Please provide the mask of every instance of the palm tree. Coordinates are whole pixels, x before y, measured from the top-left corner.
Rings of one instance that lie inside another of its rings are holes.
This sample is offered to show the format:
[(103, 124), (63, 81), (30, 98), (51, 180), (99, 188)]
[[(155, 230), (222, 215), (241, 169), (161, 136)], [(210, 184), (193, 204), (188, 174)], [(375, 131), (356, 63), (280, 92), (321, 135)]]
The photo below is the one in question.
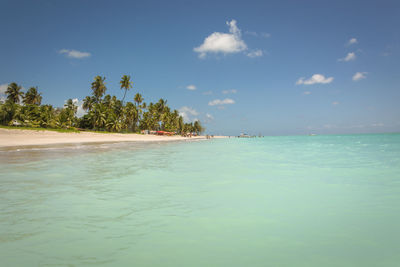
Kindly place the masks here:
[(44, 105), (40, 107), (41, 126), (44, 127), (49, 127), (55, 126), (54, 119), (55, 115), (55, 111), (52, 105)]
[(156, 104), (158, 104), (158, 113), (161, 115), (164, 111), (164, 110), (167, 105), (167, 100), (165, 100), (161, 98)]
[(4, 125), (7, 125), (11, 123), (14, 117), (17, 112), (17, 107), (19, 106), (10, 101), (6, 101), (5, 103), (0, 105), (0, 123)]
[(70, 99), (68, 99), (64, 105), (64, 108), (72, 111), (74, 115), (75, 115), (76, 111), (77, 113), (77, 108), (79, 108), (75, 105), (74, 100)]
[(136, 103), (137, 115), (137, 120), (135, 124), (136, 127), (137, 122), (139, 122), (142, 117), (143, 109), (147, 108), (146, 107), (146, 103), (141, 104), (143, 101), (144, 100), (141, 94), (139, 93), (137, 93), (134, 98), (134, 102)]
[(143, 98), (141, 94), (139, 93), (137, 93), (134, 98), (134, 100), (137, 106), (139, 107), (139, 105), (143, 102)]
[(122, 123), (118, 116), (114, 115), (116, 114), (111, 114), (113, 115), (109, 116), (107, 123), (106, 122), (107, 129), (115, 132), (119, 132), (120, 131), (122, 127)]
[(7, 94), (7, 100), (12, 102), (13, 103), (19, 103), (20, 101), (20, 97), (24, 96), (23, 95), (23, 92), (21, 91), (22, 87), (18, 85), (14, 82), (9, 84), (7, 89), (5, 93)]
[(61, 120), (60, 121), (62, 125), (66, 124), (66, 126), (72, 126), (76, 119), (75, 114), (76, 116), (77, 108), (78, 108), (75, 104), (74, 100), (70, 99), (68, 99), (64, 105), (64, 109), (61, 111), (60, 116)]
[(123, 104), (127, 91), (131, 88), (132, 88), (133, 82), (130, 81), (130, 76), (124, 75), (121, 79), (120, 83), (121, 87), (120, 88), (125, 90), (124, 95), (122, 101)]
[(93, 126), (97, 129), (104, 128), (104, 127), (106, 124), (107, 114), (107, 110), (105, 106), (101, 103), (99, 103), (93, 105), (93, 109), (89, 112), (89, 117), (93, 122)]
[(93, 89), (93, 94), (95, 98), (97, 104), (105, 93), (107, 88), (106, 87), (104, 81), (105, 81), (105, 77), (97, 76), (94, 78), (94, 82), (92, 82), (91, 87), (92, 91)]
[(194, 132), (195, 132), (199, 135), (200, 133), (204, 131), (204, 129), (200, 123), (200, 121), (196, 120), (194, 123), (193, 128)]
[(93, 105), (95, 101), (94, 97), (86, 96), (84, 100), (83, 101), (82, 108), (86, 111), (91, 110)]
[(28, 104), (39, 105), (41, 104), (42, 98), (41, 93), (39, 93), (37, 87), (31, 87), (25, 94), (23, 101), (24, 104)]
[(178, 132), (182, 135), (184, 132), (184, 124), (183, 117), (181, 116), (179, 116), (178, 121), (178, 127), (177, 125), (178, 129)]
[(135, 131), (136, 130), (136, 126), (138, 119), (138, 111), (136, 106), (131, 102), (127, 102), (123, 112), (124, 113), (125, 121), (125, 127), (129, 130)]
[(104, 98), (102, 102), (107, 108), (111, 108), (111, 103), (112, 105), (111, 100), (112, 100), (111, 95), (108, 94), (104, 96)]
[(115, 97), (117, 96), (113, 96), (111, 99), (110, 103), (110, 107), (109, 107), (112, 111), (113, 112), (119, 116), (121, 114), (123, 105), (122, 106), (122, 102)]

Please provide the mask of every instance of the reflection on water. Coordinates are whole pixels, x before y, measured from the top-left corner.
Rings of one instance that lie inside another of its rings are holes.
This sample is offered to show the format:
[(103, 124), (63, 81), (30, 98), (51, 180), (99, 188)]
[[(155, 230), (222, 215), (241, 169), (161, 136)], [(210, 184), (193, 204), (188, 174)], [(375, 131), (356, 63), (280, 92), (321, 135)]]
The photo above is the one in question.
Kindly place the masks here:
[(357, 136), (271, 137), (260, 139), (232, 139), (184, 143), (124, 143), (15, 148), (0, 150), (0, 257), (4, 266), (272, 266), (397, 266), (400, 261), (400, 233), (397, 228), (400, 221), (400, 135), (362, 135)]

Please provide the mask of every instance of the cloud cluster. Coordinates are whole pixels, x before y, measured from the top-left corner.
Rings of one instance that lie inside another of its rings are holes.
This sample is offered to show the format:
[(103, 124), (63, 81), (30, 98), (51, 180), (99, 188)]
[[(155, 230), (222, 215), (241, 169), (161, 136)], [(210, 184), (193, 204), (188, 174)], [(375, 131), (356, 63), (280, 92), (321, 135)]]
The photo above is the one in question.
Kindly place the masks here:
[(267, 38), (271, 37), (271, 34), (263, 32), (259, 33), (251, 31), (245, 31), (245, 34), (250, 35), (256, 37), (260, 37)]
[(236, 94), (237, 92), (237, 90), (236, 89), (233, 89), (229, 90), (223, 90), (222, 93), (225, 94)]
[(205, 123), (207, 123), (211, 122), (215, 119), (214, 118), (211, 114), (207, 113), (206, 113), (205, 117), (205, 121), (204, 119)]
[(330, 83), (335, 79), (332, 77), (326, 78), (324, 75), (320, 74), (313, 74), (312, 77), (306, 80), (305, 79), (304, 77), (299, 78), (299, 79), (296, 83), (296, 85), (300, 85), (302, 84), (307, 85), (318, 84), (326, 84)]
[(236, 102), (232, 99), (228, 98), (222, 100), (218, 99), (213, 100), (208, 103), (209, 106), (218, 106), (230, 104), (234, 104)]
[(358, 81), (362, 79), (365, 79), (366, 77), (367, 72), (358, 72), (354, 74), (352, 78), (353, 81)]
[(351, 38), (348, 42), (347, 44), (348, 46), (354, 44), (358, 43), (358, 40), (355, 38)]
[(232, 20), (226, 23), (229, 27), (229, 33), (215, 32), (205, 38), (204, 42), (198, 47), (194, 47), (194, 51), (198, 53), (200, 58), (204, 58), (208, 53), (224, 53), (222, 54), (237, 53), (243, 51), (247, 49), (246, 43), (242, 40), (241, 36), (241, 32), (239, 28), (238, 28), (236, 24), (236, 20)]
[(255, 50), (254, 50), (248, 53), (247, 54), (248, 57), (252, 58), (259, 57), (263, 56), (263, 51), (259, 49)]
[(90, 57), (92, 55), (88, 52), (83, 52), (75, 50), (63, 49), (62, 49), (58, 51), (60, 54), (65, 54), (67, 57), (79, 59)]
[(196, 110), (190, 107), (184, 106), (177, 111), (179, 111), (179, 115), (183, 117), (185, 123), (192, 122), (198, 120), (196, 116), (200, 115), (199, 114)]
[(344, 61), (346, 62), (351, 61), (356, 59), (356, 56), (354, 52), (351, 52), (347, 54), (346, 57), (338, 59), (338, 61)]
[(197, 89), (198, 88), (194, 85), (188, 85), (186, 88), (186, 89), (191, 90), (192, 90), (192, 91)]

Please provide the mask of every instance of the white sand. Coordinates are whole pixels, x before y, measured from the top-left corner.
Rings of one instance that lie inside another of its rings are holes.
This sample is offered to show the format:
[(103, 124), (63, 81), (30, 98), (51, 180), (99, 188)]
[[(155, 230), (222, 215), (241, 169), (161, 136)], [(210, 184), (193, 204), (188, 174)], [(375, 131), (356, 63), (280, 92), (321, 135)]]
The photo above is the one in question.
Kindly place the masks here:
[[(62, 144), (84, 143), (105, 142), (149, 141), (169, 141), (188, 140), (205, 139), (204, 135), (190, 138), (189, 137), (173, 136), (161, 136), (151, 135), (129, 134), (107, 133), (82, 132), (76, 133), (73, 132), (69, 133), (64, 133), (52, 131), (43, 131), (12, 129), (4, 129), (0, 128), (0, 147), (19, 146), (41, 145)], [(218, 136), (217, 138), (222, 138), (222, 136)]]

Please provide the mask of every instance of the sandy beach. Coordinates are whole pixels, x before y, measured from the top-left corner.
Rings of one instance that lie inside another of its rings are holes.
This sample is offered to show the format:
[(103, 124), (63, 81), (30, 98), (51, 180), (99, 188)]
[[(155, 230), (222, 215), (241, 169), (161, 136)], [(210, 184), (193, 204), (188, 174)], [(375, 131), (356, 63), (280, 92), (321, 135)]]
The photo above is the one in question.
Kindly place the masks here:
[[(125, 142), (134, 141), (145, 142), (158, 141), (156, 142), (187, 140), (206, 139), (204, 136), (191, 137), (193, 138), (178, 136), (162, 136), (150, 135), (130, 134), (108, 133), (80, 132), (63, 133), (59, 132), (42, 130), (37, 131), (33, 130), (7, 129), (0, 129), (0, 147), (24, 146), (39, 145), (65, 144), (84, 143), (111, 142)], [(214, 138), (223, 138), (221, 135)]]

